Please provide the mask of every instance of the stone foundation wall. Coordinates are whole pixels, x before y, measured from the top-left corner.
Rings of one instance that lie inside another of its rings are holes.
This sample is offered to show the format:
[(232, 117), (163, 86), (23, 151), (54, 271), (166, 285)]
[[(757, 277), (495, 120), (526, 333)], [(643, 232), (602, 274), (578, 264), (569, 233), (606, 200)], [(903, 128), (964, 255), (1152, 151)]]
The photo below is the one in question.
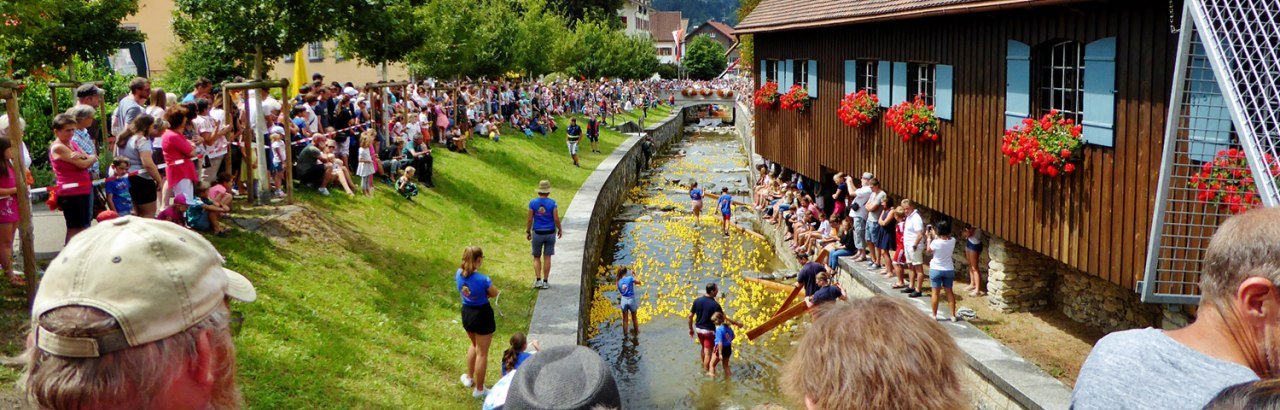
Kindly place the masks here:
[(1087, 324), (1106, 332), (1159, 325), (1162, 310), (1159, 305), (1142, 303), (1138, 294), (1103, 279), (1064, 267), (1058, 273), (1059, 281), (1054, 290), (1054, 302), (1066, 316), (1075, 321)]
[(1009, 243), (998, 237), (989, 236), (986, 247), (989, 258), (988, 267), (987, 290), (989, 294), (988, 303), (993, 309), (1003, 312), (1043, 310), (1051, 305), (1056, 273), (1061, 265), (1053, 260), (1015, 244)]

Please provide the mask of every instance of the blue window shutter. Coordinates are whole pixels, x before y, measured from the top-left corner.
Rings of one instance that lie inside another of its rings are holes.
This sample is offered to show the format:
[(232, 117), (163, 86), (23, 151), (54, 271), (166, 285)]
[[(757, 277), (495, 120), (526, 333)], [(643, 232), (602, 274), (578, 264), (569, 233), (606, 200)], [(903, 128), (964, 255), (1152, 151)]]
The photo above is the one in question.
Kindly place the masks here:
[(779, 84), (779, 92), (785, 94), (789, 89), (791, 85), (791, 77), (790, 73), (791, 65), (791, 60), (783, 60), (779, 61), (780, 66), (778, 86)]
[(953, 66), (947, 65), (935, 65), (935, 113), (938, 118), (949, 120), (953, 120)]
[(892, 91), (891, 96), (893, 106), (908, 100), (907, 91), (907, 63), (903, 62), (892, 62), (893, 66)]
[(759, 72), (759, 77), (761, 85), (769, 81), (766, 60), (760, 60), (758, 68)]
[(1109, 37), (1085, 44), (1084, 65), (1083, 116), (1082, 120), (1083, 138), (1086, 143), (1109, 147), (1114, 146), (1115, 97), (1116, 89), (1115, 79), (1116, 57), (1115, 37)]
[(877, 65), (876, 94), (881, 107), (889, 107), (891, 98), (891, 87), (892, 73), (891, 62), (887, 61), (879, 61)]
[(1232, 122), (1225, 102), (1209, 64), (1205, 57), (1205, 52), (1201, 43), (1193, 43), (1194, 50), (1187, 74), (1189, 78), (1186, 91), (1188, 107), (1187, 117), (1188, 121), (1188, 156), (1195, 161), (1208, 162), (1213, 161), (1218, 151), (1229, 148)]
[(1006, 60), (1006, 89), (1005, 128), (1009, 129), (1017, 125), (1030, 116), (1030, 48), (1027, 44), (1012, 40), (1007, 40), (1008, 48)]
[(843, 93), (846, 95), (850, 93), (856, 92), (856, 81), (857, 77), (856, 70), (856, 61), (852, 60), (844, 60), (843, 64), (844, 66), (844, 82)]
[(806, 90), (811, 98), (818, 98), (818, 65), (817, 60), (808, 60), (807, 75), (807, 90)]

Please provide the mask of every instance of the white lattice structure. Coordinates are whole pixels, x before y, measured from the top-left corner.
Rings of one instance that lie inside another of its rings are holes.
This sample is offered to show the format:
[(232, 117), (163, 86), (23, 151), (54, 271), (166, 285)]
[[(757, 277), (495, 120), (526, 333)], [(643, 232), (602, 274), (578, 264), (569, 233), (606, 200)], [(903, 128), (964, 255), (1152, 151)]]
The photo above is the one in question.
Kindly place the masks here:
[(1186, 0), (1184, 7), (1172, 95), (1170, 100), (1158, 194), (1150, 239), (1144, 280), (1139, 286), (1143, 301), (1148, 303), (1193, 304), (1199, 300), (1198, 283), (1204, 252), (1218, 225), (1232, 214), (1229, 205), (1218, 198), (1206, 198), (1194, 175), (1224, 151), (1241, 150), (1249, 163), (1248, 169), (1225, 169), (1230, 173), (1251, 172), (1257, 187), (1256, 195), (1266, 207), (1280, 206), (1280, 198), (1273, 158), (1280, 157), (1280, 0)]

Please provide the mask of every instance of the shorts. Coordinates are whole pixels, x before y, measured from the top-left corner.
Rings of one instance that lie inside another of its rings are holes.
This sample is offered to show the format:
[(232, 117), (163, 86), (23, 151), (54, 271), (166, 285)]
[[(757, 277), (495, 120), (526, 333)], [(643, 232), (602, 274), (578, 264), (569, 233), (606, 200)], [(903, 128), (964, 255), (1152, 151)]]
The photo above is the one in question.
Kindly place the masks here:
[(726, 212), (722, 212), (722, 216), (724, 221), (729, 221), (732, 216), (732, 213)]
[(295, 178), (302, 183), (306, 185), (312, 185), (319, 186), (323, 181), (325, 171), (326, 167), (319, 165), (314, 165), (305, 172), (295, 172)]
[(952, 288), (955, 277), (955, 270), (939, 270), (929, 269), (929, 275), (931, 286), (936, 289), (941, 288), (948, 289)]
[(569, 141), (567, 144), (570, 155), (577, 155), (578, 153), (578, 142), (576, 141)]
[(983, 245), (980, 243), (972, 243), (967, 240), (964, 241), (966, 250), (977, 253), (981, 253), (983, 249)]
[(138, 175), (128, 177), (129, 185), (129, 192), (131, 197), (136, 205), (145, 205), (155, 203), (157, 199), (157, 183), (150, 179)]
[(733, 349), (731, 345), (729, 346), (721, 346), (720, 356), (722, 361), (732, 358), (733, 354)]
[(555, 253), (554, 249), (556, 241), (556, 236), (554, 232), (548, 233), (534, 233), (531, 238), (532, 250), (532, 257), (553, 256)]
[(591, 135), (593, 134), (587, 133), (587, 138), (589, 141), (594, 143), (599, 141), (599, 134)]
[(620, 310), (627, 312), (635, 313), (637, 308), (636, 302), (634, 297), (621, 296), (619, 306)]
[(64, 215), (65, 223), (67, 229), (81, 229), (89, 227), (93, 216), (91, 202), (90, 203), (91, 194), (83, 194), (79, 195), (67, 196), (61, 195), (57, 196), (57, 203)]
[(699, 328), (695, 328), (695, 333), (697, 337), (698, 342), (702, 345), (703, 348), (710, 349), (714, 347), (715, 332)]
[(907, 244), (906, 254), (906, 258), (908, 263), (913, 266), (918, 266), (923, 265), (923, 247), (921, 243), (921, 246), (913, 247)]
[[(854, 227), (855, 239), (865, 239), (866, 223), (867, 221), (865, 217), (855, 216), (854, 219)], [(860, 251), (864, 249), (865, 244), (863, 240), (855, 240), (854, 243), (856, 249)], [(858, 238), (856, 233), (863, 233), (864, 238)]]
[(278, 161), (272, 160), (268, 162), (268, 170), (271, 172), (279, 172), (283, 171), (283, 165)]
[(880, 228), (878, 221), (869, 220), (865, 223), (866, 225), (866, 241), (875, 244), (878, 240), (881, 229)]
[(479, 306), (471, 306), (463, 305), (461, 309), (461, 321), (464, 328), (468, 333), (474, 333), (480, 335), (488, 335), (493, 334), (496, 330), (496, 324), (493, 311), (491, 305), (487, 303)]
[(901, 249), (896, 251), (893, 261), (894, 264), (900, 266), (907, 266), (906, 253), (906, 249)]
[(200, 231), (209, 231), (212, 229), (210, 220), (207, 211), (202, 213), (199, 219), (194, 221), (189, 221), (189, 227), (195, 230)]
[(703, 200), (698, 199), (700, 200), (692, 200), (692, 205), (694, 213), (695, 212), (700, 212), (703, 207)]

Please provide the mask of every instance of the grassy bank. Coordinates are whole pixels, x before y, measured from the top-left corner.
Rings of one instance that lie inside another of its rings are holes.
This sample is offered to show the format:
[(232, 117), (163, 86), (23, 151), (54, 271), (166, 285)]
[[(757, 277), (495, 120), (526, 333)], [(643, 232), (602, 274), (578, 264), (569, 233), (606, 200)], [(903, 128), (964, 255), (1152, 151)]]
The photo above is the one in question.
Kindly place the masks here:
[[(459, 305), (452, 278), (465, 245), (483, 246), (486, 256), (482, 272), (490, 275), (503, 293), (497, 304), (500, 315), (491, 353), (488, 385), (496, 381), (500, 354), (512, 332), (526, 331), (535, 295), (531, 285), (531, 263), (523, 230), (529, 200), (539, 179), (550, 179), (562, 210), (604, 155), (583, 151), (583, 168), (574, 168), (567, 154), (563, 127), (554, 135), (529, 139), (508, 131), (500, 142), (475, 139), (467, 156), (436, 149), (436, 189), (425, 189), (412, 203), (399, 197), (388, 186), (380, 185), (374, 197), (321, 196), (299, 190), (303, 211), (265, 230), (276, 237), (238, 231), (225, 238), (212, 238), (231, 267), (247, 275), (258, 286), (259, 302), (235, 307), (247, 317), (237, 340), (241, 384), (250, 408), (473, 408), (478, 404), (457, 381), (468, 340), (457, 321)], [(600, 150), (610, 152), (626, 137), (604, 129)], [(650, 122), (668, 115), (669, 109), (649, 110)]]

